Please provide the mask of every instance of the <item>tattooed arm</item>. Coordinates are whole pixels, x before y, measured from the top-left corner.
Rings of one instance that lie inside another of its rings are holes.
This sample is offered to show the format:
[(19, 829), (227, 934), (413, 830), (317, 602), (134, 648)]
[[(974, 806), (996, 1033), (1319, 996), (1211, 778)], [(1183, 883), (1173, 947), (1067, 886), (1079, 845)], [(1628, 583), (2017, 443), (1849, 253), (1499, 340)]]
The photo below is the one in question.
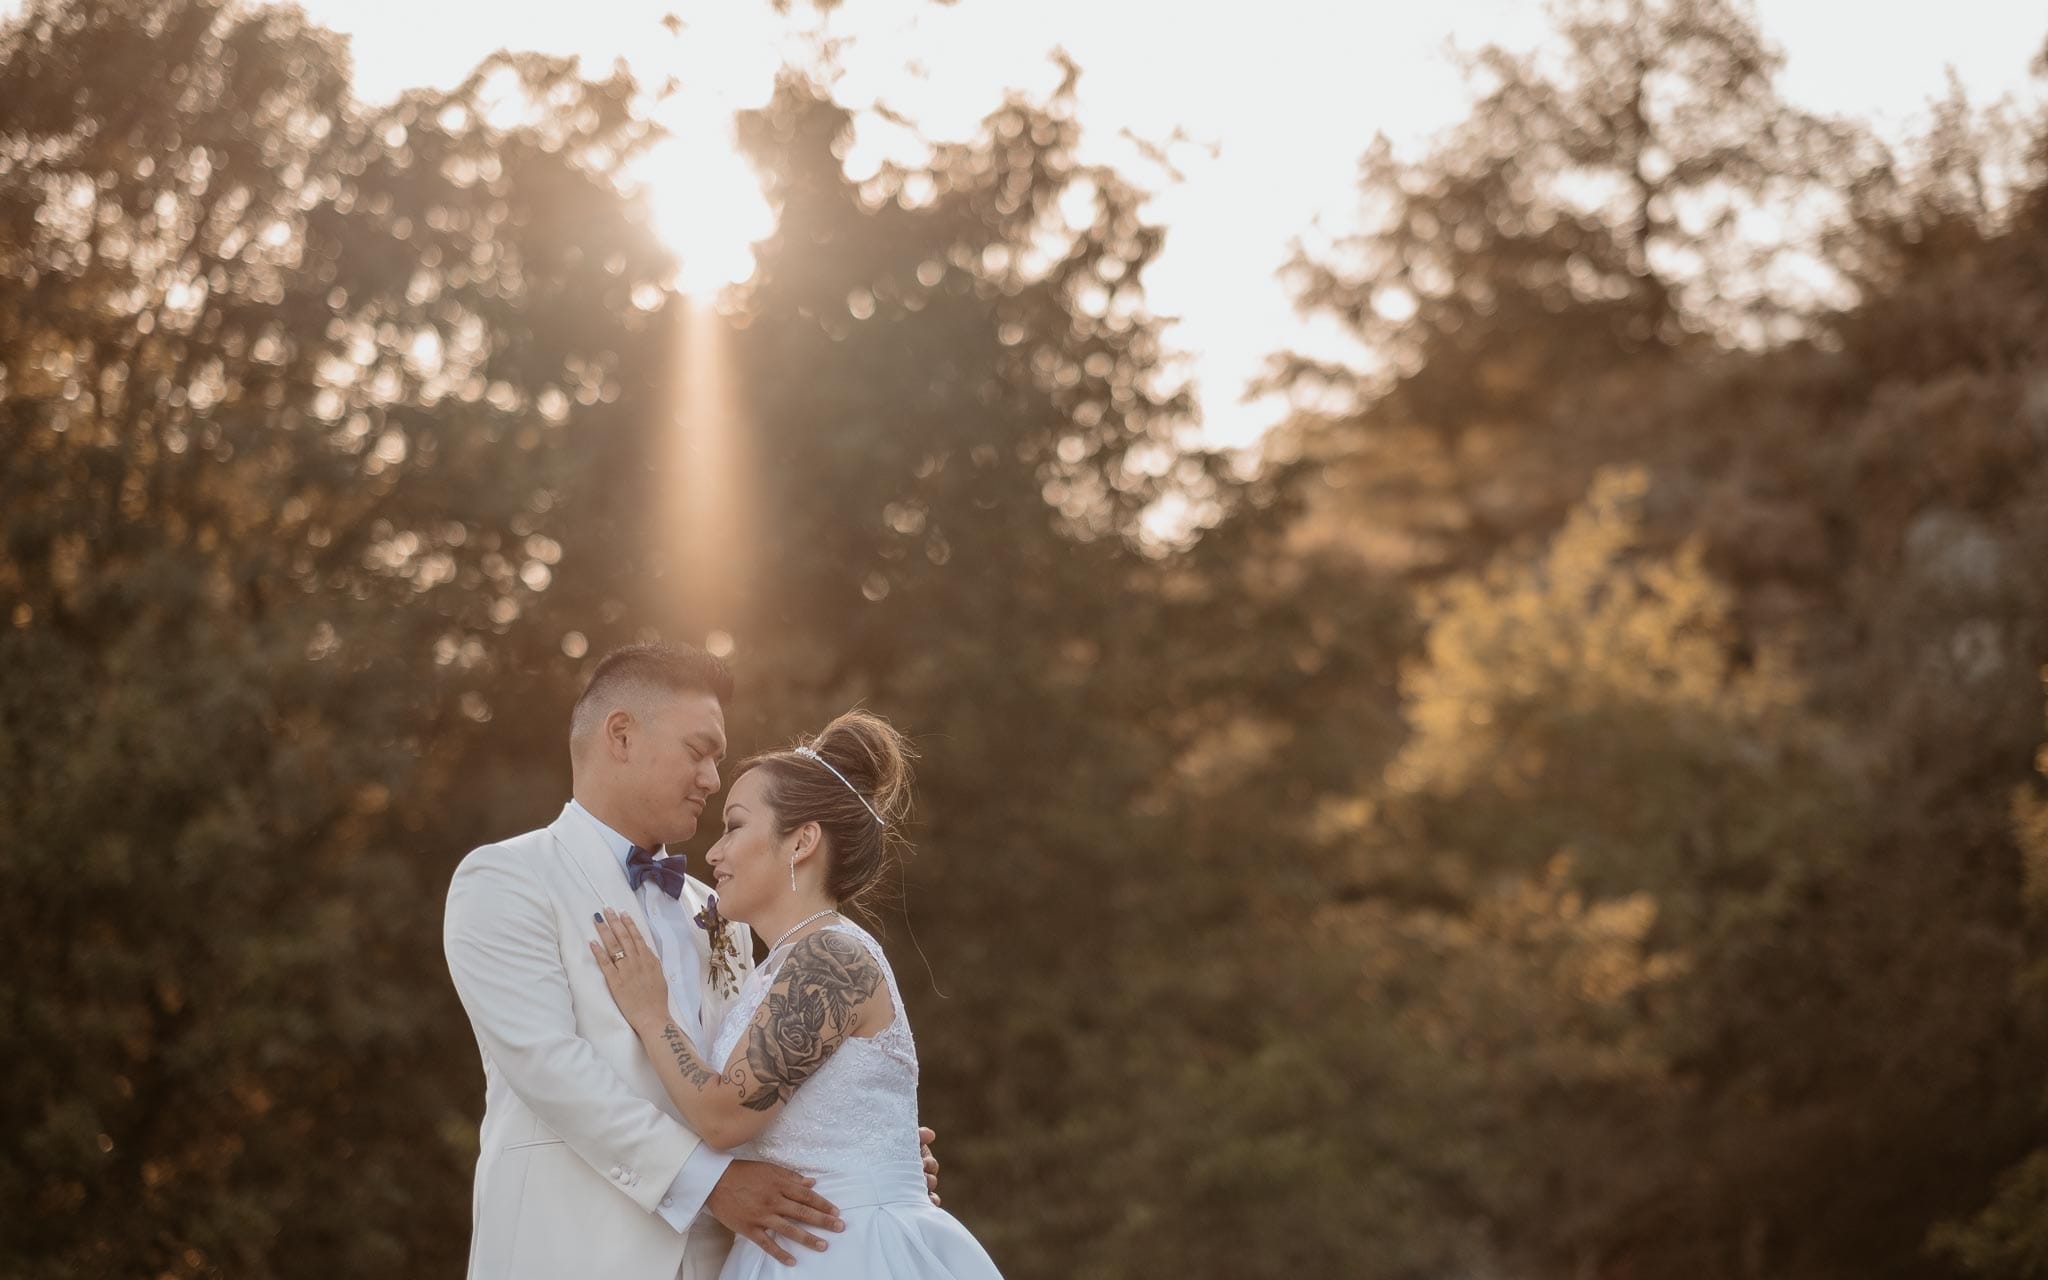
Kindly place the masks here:
[[(870, 1034), (888, 1024), (894, 1012), (879, 966), (860, 943), (841, 933), (819, 929), (795, 943), (761, 1006), (722, 1071), (707, 1066), (669, 1015), (658, 964), (630, 919), (615, 918), (598, 926), (605, 945), (592, 944), (613, 994), (649, 1052), (669, 1094), (697, 1134), (714, 1148), (729, 1149), (755, 1137), (766, 1128), (793, 1094), (850, 1036)], [(614, 963), (609, 952), (625, 951), (626, 959)]]

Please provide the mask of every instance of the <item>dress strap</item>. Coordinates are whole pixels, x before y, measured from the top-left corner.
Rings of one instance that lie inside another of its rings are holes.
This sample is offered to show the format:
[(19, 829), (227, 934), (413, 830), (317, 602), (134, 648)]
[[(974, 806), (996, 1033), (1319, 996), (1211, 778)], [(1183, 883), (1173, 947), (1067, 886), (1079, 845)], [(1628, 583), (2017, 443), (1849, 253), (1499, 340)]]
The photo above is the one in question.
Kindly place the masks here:
[(865, 929), (842, 916), (840, 920), (827, 925), (826, 929), (851, 935), (866, 949), (879, 967), (891, 1000), (893, 1014), (890, 1023), (867, 1039), (915, 1067), (915, 1048), (909, 1029), (908, 1017), (892, 967), (879, 941)]

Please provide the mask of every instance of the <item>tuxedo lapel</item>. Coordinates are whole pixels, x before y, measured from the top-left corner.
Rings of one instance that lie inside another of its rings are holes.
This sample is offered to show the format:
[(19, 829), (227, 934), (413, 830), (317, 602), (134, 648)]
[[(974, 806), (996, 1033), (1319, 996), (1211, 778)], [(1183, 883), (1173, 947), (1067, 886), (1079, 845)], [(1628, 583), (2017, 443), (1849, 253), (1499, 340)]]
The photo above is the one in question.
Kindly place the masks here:
[[(630, 887), (617, 858), (594, 820), (570, 806), (552, 827), (558, 843), (595, 895), (592, 911), (608, 906), (627, 914), (651, 943), (658, 936), (643, 907), (641, 894)], [(700, 1042), (706, 1028), (716, 1028), (716, 1010), (708, 974), (710, 951), (705, 931), (687, 925), (676, 932), (684, 933), (694, 950), (696, 991), (682, 990), (671, 992), (671, 1010), (685, 1032)], [(688, 917), (701, 908), (708, 890), (692, 877), (685, 882), (682, 913)]]
[[(589, 888), (591, 913), (610, 907), (632, 918), (647, 939), (656, 936), (643, 907), (640, 894), (631, 889), (616, 856), (593, 819), (567, 805), (549, 831), (562, 855), (575, 869), (578, 881)], [(694, 1001), (684, 991), (673, 994), (670, 1007), (687, 1033), (709, 1051), (708, 1037), (716, 1034), (723, 1013), (734, 993), (722, 990), (711, 971), (712, 953), (709, 932), (694, 925), (694, 917), (702, 911), (712, 891), (695, 876), (687, 878), (678, 904), (685, 919), (680, 932), (694, 950), (696, 989)], [(751, 967), (751, 936), (743, 925), (727, 924), (739, 954), (729, 962), (737, 980)]]
[(563, 813), (549, 829), (563, 855), (575, 868), (591, 893), (591, 912), (595, 913), (607, 907), (620, 911), (634, 921), (644, 936), (650, 936), (650, 927), (639, 901), (639, 896), (629, 885), (617, 859), (592, 820), (565, 805)]

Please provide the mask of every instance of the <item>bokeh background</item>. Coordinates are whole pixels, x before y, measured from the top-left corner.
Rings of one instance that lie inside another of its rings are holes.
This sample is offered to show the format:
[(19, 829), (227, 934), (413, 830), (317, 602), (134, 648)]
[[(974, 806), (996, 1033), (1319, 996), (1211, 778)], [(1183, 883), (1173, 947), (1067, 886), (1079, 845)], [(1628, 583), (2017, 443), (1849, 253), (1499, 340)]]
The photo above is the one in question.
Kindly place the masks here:
[[(975, 50), (1037, 40), (1000, 5), (569, 6), (570, 27), (628, 33), (631, 58), (572, 61), (520, 7), (466, 12), (473, 57), (422, 7), (408, 42), (464, 61), (446, 82), (364, 88), (392, 71), (302, 11), (185, 0), (35, 0), (0, 18), (0, 1273), (14, 1278), (457, 1276), (463, 1264), (482, 1073), (438, 947), (446, 877), (472, 845), (545, 822), (566, 796), (566, 710), (597, 655), (649, 635), (707, 644), (736, 667), (735, 748), (771, 746), (862, 700), (920, 740), (919, 856), (883, 921), (918, 1032), (949, 1202), (1013, 1277), (1352, 1276), (1380, 1280), (1853, 1280), (2048, 1276), (2048, 110), (2048, 19), (1995, 8), (1639, 0), (1440, 6), (1457, 45), (1432, 64), (1385, 55), (1421, 30), (1412, 7), (1272, 5), (1213, 21), (1166, 6), (1034, 6), (1077, 29), (1027, 82), (931, 90)], [(1864, 112), (1786, 93), (1778, 30), (1812, 48), (1920, 59)], [(778, 41), (765, 65), (720, 26), (742, 12)], [(1170, 312), (1147, 289), (1191, 228)], [(1085, 46), (1118, 69), (1094, 98)]]

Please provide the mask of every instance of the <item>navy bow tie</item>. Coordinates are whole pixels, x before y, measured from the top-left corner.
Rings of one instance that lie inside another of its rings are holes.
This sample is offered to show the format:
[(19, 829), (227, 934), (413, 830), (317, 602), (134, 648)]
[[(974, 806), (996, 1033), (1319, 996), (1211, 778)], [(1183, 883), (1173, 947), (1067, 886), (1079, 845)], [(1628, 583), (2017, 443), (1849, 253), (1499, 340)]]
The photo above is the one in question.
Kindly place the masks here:
[(630, 887), (637, 891), (644, 882), (651, 879), (665, 893), (673, 899), (680, 899), (687, 877), (686, 860), (680, 857), (672, 857), (658, 860), (647, 850), (633, 844), (630, 849), (627, 865), (627, 874)]

